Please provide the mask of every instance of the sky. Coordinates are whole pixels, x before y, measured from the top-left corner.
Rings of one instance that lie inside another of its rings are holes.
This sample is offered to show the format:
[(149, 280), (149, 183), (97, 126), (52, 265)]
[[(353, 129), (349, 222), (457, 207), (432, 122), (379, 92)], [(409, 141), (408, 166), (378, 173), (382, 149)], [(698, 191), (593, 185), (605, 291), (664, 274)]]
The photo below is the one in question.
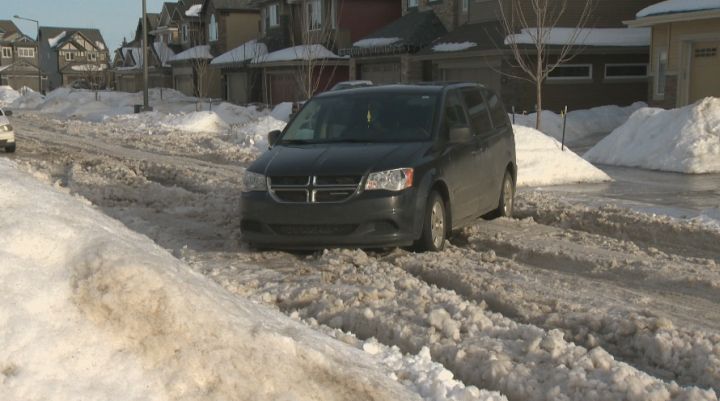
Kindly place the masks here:
[[(36, 37), (36, 23), (14, 19), (14, 15), (38, 20), (41, 26), (55, 26), (85, 28), (96, 28), (100, 30), (111, 52), (121, 44), (124, 36), (131, 40), (142, 12), (142, 0), (0, 0), (0, 19), (12, 19), (24, 33), (34, 38)], [(147, 0), (148, 12), (155, 12), (159, 13), (164, 2), (174, 0)]]

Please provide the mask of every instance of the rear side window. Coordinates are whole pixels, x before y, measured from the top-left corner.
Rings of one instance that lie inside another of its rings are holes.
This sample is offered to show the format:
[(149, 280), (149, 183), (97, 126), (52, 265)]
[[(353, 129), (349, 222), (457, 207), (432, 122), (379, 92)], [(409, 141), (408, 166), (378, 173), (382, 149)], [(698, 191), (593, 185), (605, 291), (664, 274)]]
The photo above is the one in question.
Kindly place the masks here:
[(463, 105), (458, 93), (455, 91), (450, 91), (447, 96), (444, 110), (445, 114), (445, 120), (446, 130), (455, 127), (463, 127), (468, 125)]
[(483, 90), (483, 93), (488, 104), (493, 123), (495, 128), (499, 128), (504, 127), (508, 125), (509, 121), (507, 114), (505, 111), (502, 103), (497, 95), (491, 91), (487, 90)]
[(493, 129), (487, 105), (478, 89), (473, 88), (463, 90), (462, 93), (468, 112), (471, 126), (476, 136), (477, 135), (482, 135)]

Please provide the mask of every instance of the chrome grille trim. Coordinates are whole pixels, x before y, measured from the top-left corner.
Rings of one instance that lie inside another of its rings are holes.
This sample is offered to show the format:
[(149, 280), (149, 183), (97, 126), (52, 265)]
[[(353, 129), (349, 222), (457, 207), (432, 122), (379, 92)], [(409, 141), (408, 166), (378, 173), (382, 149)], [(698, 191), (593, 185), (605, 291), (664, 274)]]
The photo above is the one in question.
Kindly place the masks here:
[[(274, 184), (271, 176), (267, 178), (269, 195), (277, 202), (282, 203), (341, 203), (350, 199), (360, 191), (363, 181), (362, 177), (352, 177), (356, 184), (318, 184), (318, 176), (308, 176), (304, 185)], [(304, 202), (296, 201), (289, 201), (282, 198), (281, 192), (299, 192), (304, 191), (306, 196)], [(328, 193), (337, 192), (340, 197), (342, 193), (350, 193), (341, 199), (330, 201), (318, 201), (316, 195), (319, 193), (327, 194)], [(321, 176), (326, 180), (329, 176)], [(346, 176), (337, 178), (348, 178)]]

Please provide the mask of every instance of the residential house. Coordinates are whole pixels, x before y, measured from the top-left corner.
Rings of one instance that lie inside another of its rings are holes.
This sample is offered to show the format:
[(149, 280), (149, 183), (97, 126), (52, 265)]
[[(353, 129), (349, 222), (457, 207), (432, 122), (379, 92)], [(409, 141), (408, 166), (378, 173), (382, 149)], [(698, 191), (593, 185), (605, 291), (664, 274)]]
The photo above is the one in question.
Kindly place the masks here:
[(337, 55), (340, 49), (349, 47), (355, 41), (387, 24), (400, 16), (400, 0), (265, 0), (260, 2), (262, 19), (259, 43), (266, 46), (268, 53), (257, 57), (249, 62), (249, 66), (262, 72), (262, 102), (274, 104), (285, 101), (303, 100), (314, 94), (328, 89), (337, 82), (347, 80), (349, 75), (348, 59)]
[(40, 49), (40, 62), (41, 68), (48, 77), (48, 90), (53, 90), (59, 87), (80, 83), (84, 86), (96, 88), (104, 88), (109, 84), (111, 75), (109, 71), (110, 56), (107, 47), (100, 31), (96, 29), (64, 27), (40, 27), (39, 37)]
[(175, 89), (189, 96), (221, 98), (221, 89), (219, 79), (219, 75), (208, 67), (213, 57), (208, 42), (208, 34), (207, 27), (203, 24), (202, 11), (204, 0), (178, 0), (177, 8), (173, 15), (177, 19), (173, 22), (179, 27), (179, 43), (181, 50), (167, 62), (172, 66), (173, 84)]
[[(113, 64), (113, 68), (116, 91), (137, 92), (144, 88), (144, 65), (142, 32), (143, 34), (142, 18), (139, 18), (134, 38), (130, 43), (124, 42), (121, 47), (116, 50)], [(170, 57), (174, 56), (172, 49), (163, 42), (156, 40), (156, 35), (152, 33), (157, 31), (160, 18), (160, 14), (147, 13), (148, 45), (148, 84), (150, 88), (165, 87), (172, 87), (172, 71), (168, 62)]]
[(648, 27), (652, 29), (652, 40), (650, 52), (650, 68), (649, 103), (655, 106), (670, 108), (679, 107), (689, 104), (708, 96), (720, 97), (720, 2), (671, 2), (665, 1), (640, 10), (633, 19), (626, 21), (627, 25), (634, 28)]
[[(567, 105), (571, 109), (579, 109), (608, 104), (624, 105), (645, 99), (647, 91), (647, 63), (651, 33), (646, 29), (627, 29), (621, 22), (633, 16), (636, 11), (654, 0), (603, 0), (596, 2), (586, 30), (579, 37), (576, 55), (571, 61), (555, 69), (543, 85), (543, 108), (558, 111)], [(500, 19), (502, 14), (501, 3), (507, 16), (511, 14), (510, 3), (496, 0), (468, 0), (461, 2), (457, 21), (466, 21), (416, 54), (415, 59), (422, 63), (424, 77), (429, 80), (476, 81), (501, 92), (504, 104), (517, 110), (534, 111), (536, 102), (534, 85), (516, 77), (524, 75), (515, 65), (514, 60), (505, 43), (507, 34)], [(574, 29), (585, 3), (581, 1), (567, 1), (567, 9), (554, 28), (552, 38), (547, 42), (550, 57), (556, 56), (566, 39), (564, 34)], [(515, 31), (520, 44), (525, 43), (528, 55), (534, 52), (527, 32), (522, 32), (519, 25)], [(533, 15), (532, 11), (526, 10), (527, 17)]]
[(212, 85), (219, 91), (220, 96), (216, 96), (235, 103), (249, 103), (253, 91), (258, 97), (260, 92), (260, 78), (243, 67), (243, 61), (256, 56), (247, 52), (256, 43), (260, 30), (260, 9), (250, 0), (205, 0), (202, 5), (201, 16), (208, 40), (210, 53), (215, 56), (224, 55), (222, 59), (214, 58), (208, 72), (210, 79), (214, 81)]
[(345, 49), (340, 53), (351, 55), (350, 70), (351, 79), (371, 80), (375, 83), (417, 82), (429, 78), (423, 71), (421, 64), (412, 56), (434, 40), (466, 21), (459, 6), (460, 0), (403, 0), (397, 2), (401, 16), (353, 43), (351, 48)]
[(9, 20), (0, 20), (0, 85), (6, 85), (18, 89), (24, 87), (28, 87), (36, 91), (43, 91), (43, 83), (47, 78), (43, 76), (39, 67), (39, 55), (37, 42), (21, 32), (15, 24)]

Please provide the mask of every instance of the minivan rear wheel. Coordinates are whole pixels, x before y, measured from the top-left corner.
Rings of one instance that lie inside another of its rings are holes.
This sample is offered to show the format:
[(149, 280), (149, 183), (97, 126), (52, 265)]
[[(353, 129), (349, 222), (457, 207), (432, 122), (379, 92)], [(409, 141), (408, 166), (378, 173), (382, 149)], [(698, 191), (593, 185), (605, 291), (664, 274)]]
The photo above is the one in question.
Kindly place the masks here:
[(483, 216), (484, 219), (494, 219), (500, 217), (512, 217), (514, 210), (514, 206), (515, 184), (512, 175), (510, 171), (506, 171), (502, 183), (500, 196), (497, 208), (489, 213)]
[(423, 222), (423, 230), (420, 239), (415, 243), (415, 248), (420, 251), (429, 251), (433, 252), (440, 251), (444, 248), (445, 242), (447, 238), (448, 226), (446, 209), (444, 200), (439, 193), (433, 191), (428, 198), (427, 205)]

